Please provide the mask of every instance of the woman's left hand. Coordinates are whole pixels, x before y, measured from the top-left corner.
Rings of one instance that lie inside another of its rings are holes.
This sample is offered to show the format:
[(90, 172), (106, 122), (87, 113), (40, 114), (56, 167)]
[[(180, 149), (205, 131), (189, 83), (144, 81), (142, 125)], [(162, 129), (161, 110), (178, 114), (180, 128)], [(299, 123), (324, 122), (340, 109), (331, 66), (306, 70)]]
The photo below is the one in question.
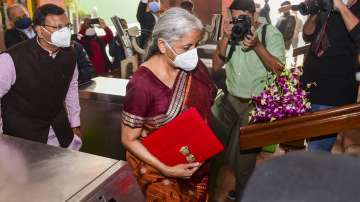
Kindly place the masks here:
[(161, 171), (165, 176), (172, 177), (188, 179), (201, 167), (202, 163), (197, 162), (196, 163), (180, 164), (175, 166), (169, 167), (165, 167), (167, 168)]

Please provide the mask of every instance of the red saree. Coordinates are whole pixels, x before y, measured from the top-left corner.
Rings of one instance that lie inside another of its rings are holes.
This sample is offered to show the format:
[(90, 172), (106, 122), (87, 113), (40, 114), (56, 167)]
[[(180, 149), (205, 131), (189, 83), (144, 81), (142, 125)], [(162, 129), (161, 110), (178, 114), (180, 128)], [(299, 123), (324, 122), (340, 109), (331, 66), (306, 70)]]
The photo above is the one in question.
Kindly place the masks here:
[[(135, 128), (143, 128), (148, 131), (153, 131), (172, 120), (184, 110), (191, 107), (195, 107), (206, 121), (210, 118), (210, 109), (216, 94), (216, 89), (203, 63), (199, 62), (197, 67), (191, 74), (180, 70), (172, 89), (169, 88), (158, 79), (150, 70), (145, 67), (140, 67), (127, 86), (127, 93), (125, 98), (123, 114), (122, 120), (125, 125)], [(191, 179), (186, 180), (175, 178), (169, 178), (163, 175), (157, 170), (151, 166), (140, 160), (135, 156), (128, 152), (127, 155), (127, 160), (145, 196), (147, 201), (207, 201), (207, 169), (204, 165)]]

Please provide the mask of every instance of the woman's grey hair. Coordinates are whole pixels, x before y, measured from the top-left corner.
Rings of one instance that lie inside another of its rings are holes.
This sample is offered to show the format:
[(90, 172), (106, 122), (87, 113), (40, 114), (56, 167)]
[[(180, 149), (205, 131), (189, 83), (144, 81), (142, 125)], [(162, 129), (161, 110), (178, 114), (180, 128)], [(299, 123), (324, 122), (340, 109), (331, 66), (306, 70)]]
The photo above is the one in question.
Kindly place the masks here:
[(156, 24), (155, 24), (150, 42), (147, 47), (145, 57), (145, 61), (156, 54), (160, 53), (158, 46), (158, 39), (160, 38), (165, 40), (166, 42), (171, 43), (182, 38), (186, 34), (193, 31), (200, 31), (202, 32), (204, 28), (202, 22), (196, 17), (186, 10), (181, 8), (174, 7), (168, 10), (161, 16)]

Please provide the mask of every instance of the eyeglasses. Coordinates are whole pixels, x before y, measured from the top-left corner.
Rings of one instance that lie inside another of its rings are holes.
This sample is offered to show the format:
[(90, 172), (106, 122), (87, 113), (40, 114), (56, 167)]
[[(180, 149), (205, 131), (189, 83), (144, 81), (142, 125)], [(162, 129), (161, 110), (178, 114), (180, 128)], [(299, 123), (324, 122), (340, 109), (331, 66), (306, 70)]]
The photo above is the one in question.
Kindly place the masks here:
[(74, 26), (70, 23), (66, 24), (68, 25), (62, 26), (56, 26), (48, 25), (44, 24), (43, 26), (53, 28), (57, 30), (59, 30), (65, 27), (69, 28), (70, 29), (74, 28), (72, 27)]

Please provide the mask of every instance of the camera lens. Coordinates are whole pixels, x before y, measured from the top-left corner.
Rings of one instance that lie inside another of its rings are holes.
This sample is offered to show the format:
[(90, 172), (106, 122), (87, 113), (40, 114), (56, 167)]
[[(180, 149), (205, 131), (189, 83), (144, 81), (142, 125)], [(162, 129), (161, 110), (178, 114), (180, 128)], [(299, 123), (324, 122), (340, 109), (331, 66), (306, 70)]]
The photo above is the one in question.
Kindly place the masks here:
[(298, 10), (303, 15), (315, 14), (319, 12), (321, 9), (324, 10), (329, 9), (325, 7), (329, 7), (331, 5), (328, 3), (324, 3), (327, 1), (332, 1), (330, 0), (306, 0), (305, 2), (301, 3), (297, 6), (295, 6), (297, 11)]
[(244, 40), (245, 36), (251, 33), (251, 21), (250, 17), (243, 15), (233, 20), (234, 27), (233, 25), (233, 27), (231, 36), (232, 40), (237, 42), (240, 41)]

